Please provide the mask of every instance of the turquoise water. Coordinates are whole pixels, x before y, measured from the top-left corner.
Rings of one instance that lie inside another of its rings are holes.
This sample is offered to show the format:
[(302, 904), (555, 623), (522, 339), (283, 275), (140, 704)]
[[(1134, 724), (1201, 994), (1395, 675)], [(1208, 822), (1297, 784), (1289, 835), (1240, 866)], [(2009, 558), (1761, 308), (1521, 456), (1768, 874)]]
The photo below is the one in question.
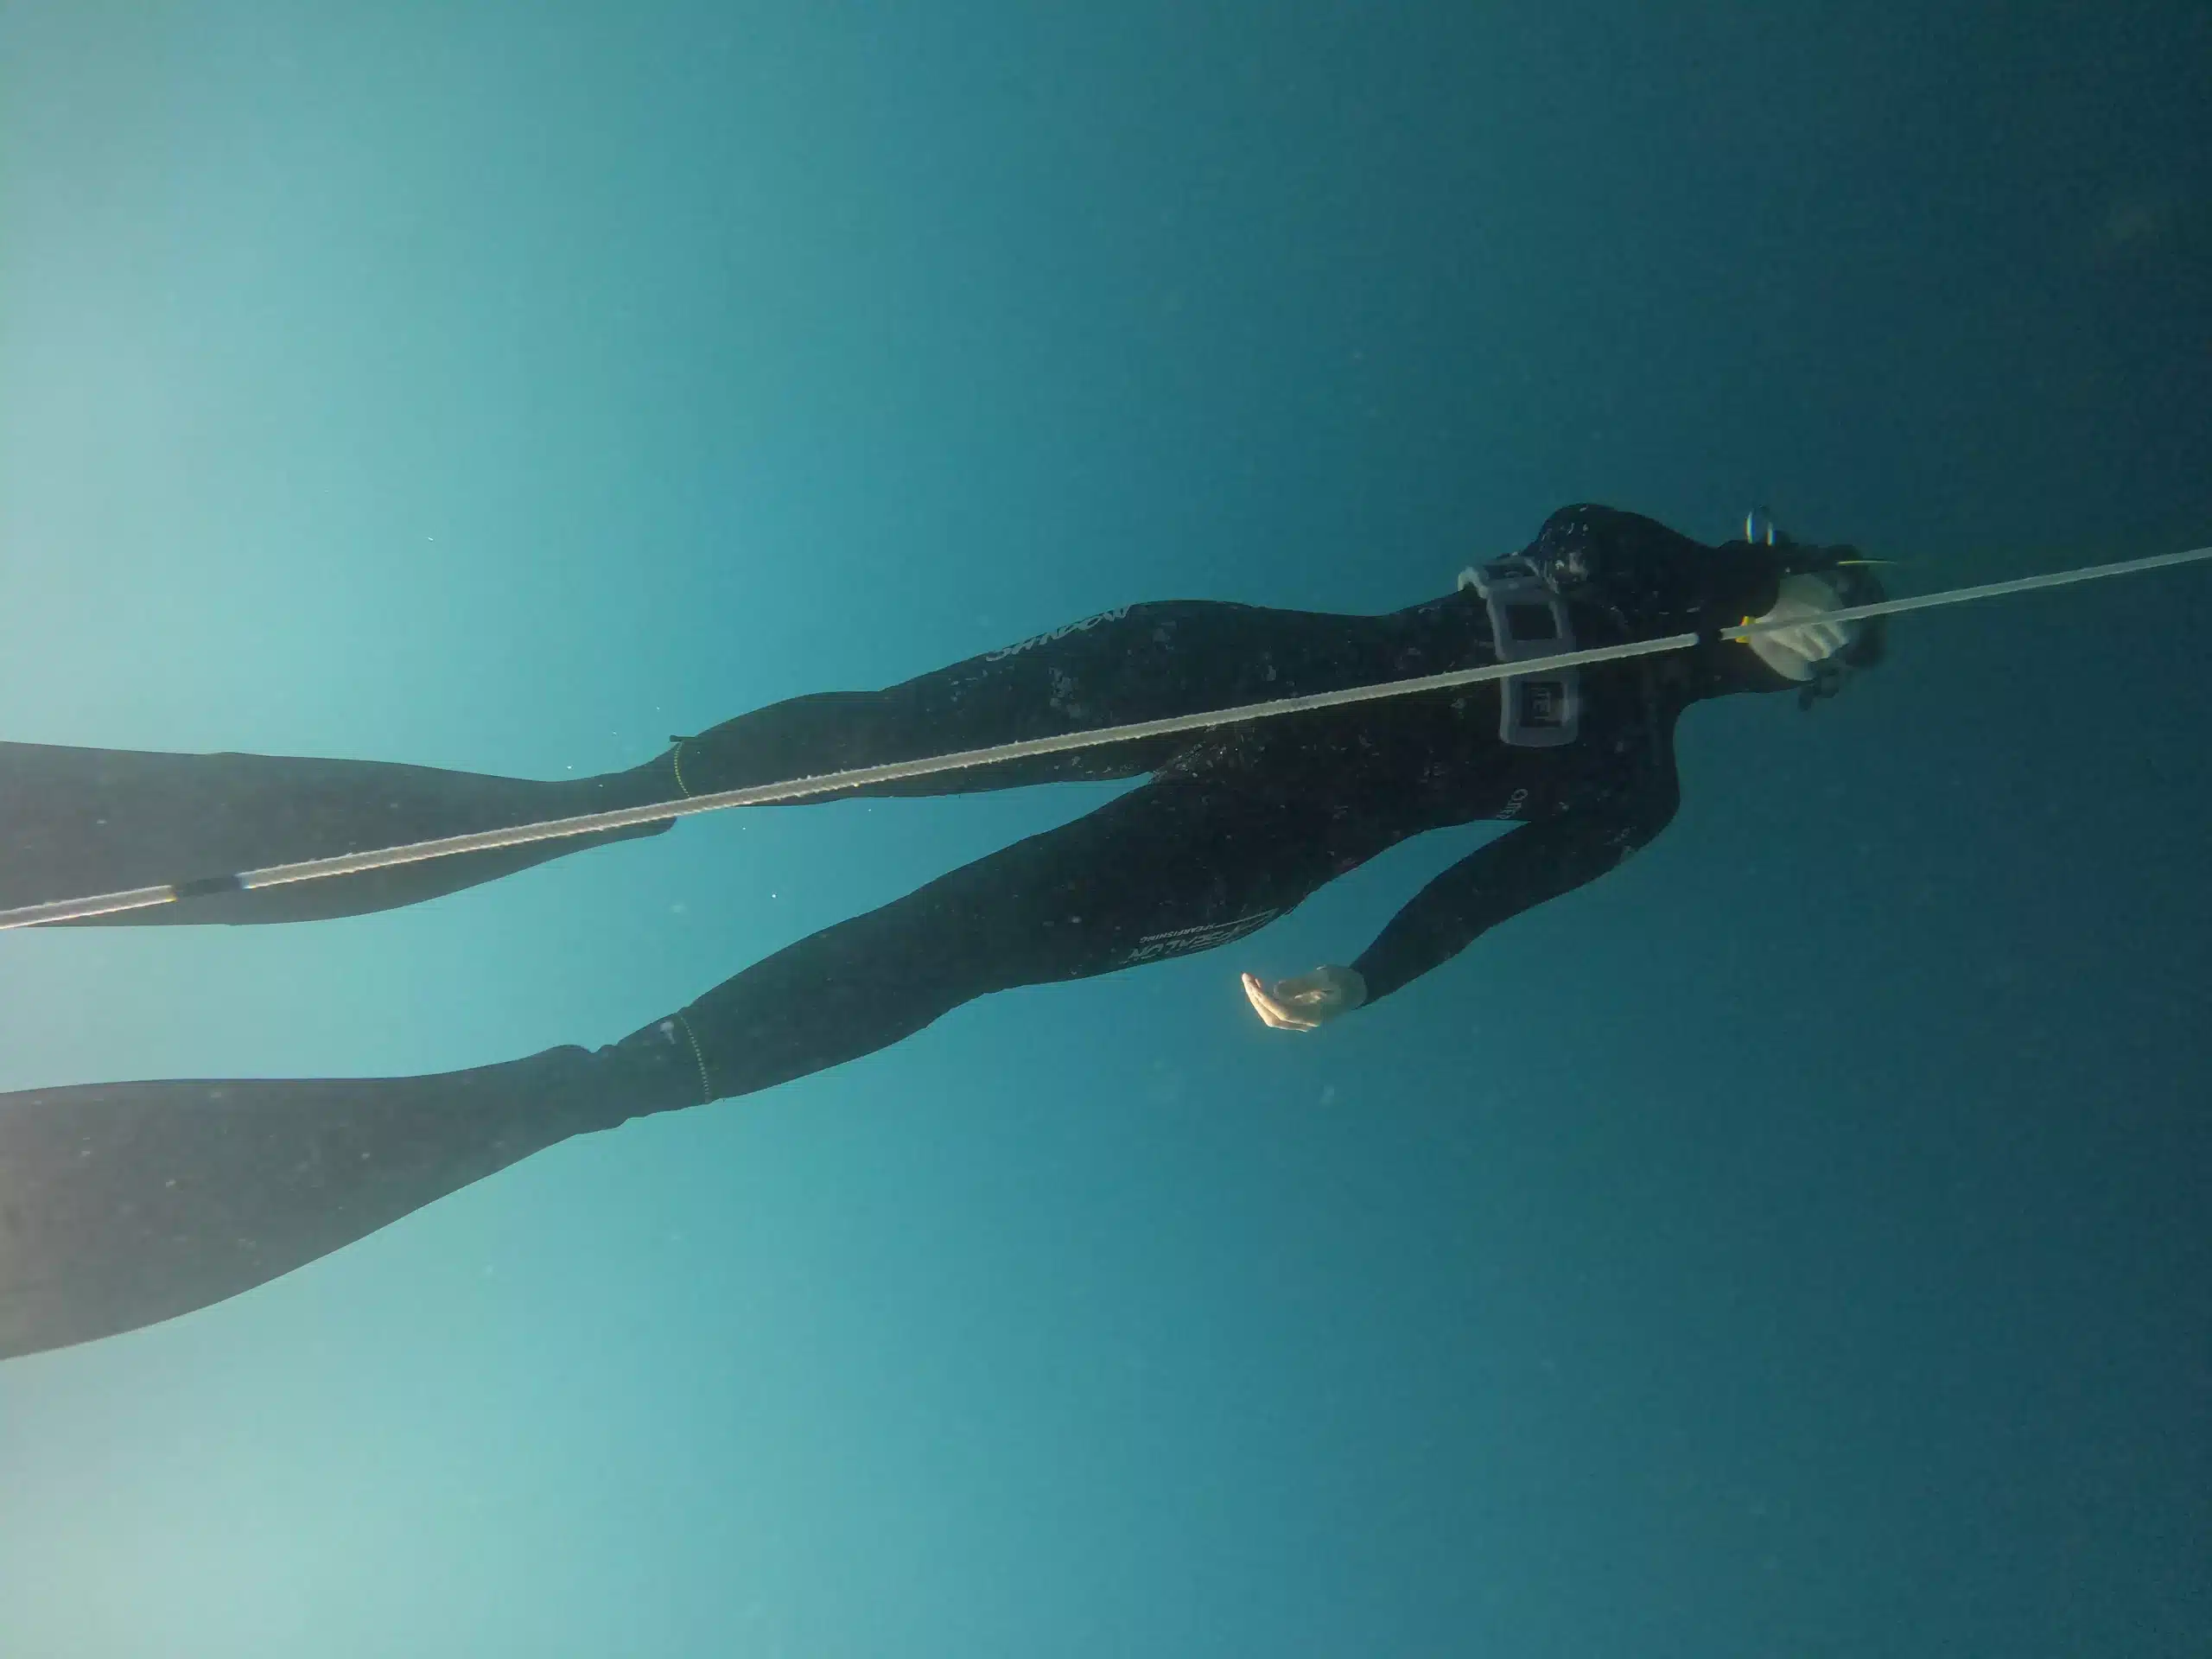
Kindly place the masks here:
[[(1776, 698), (1700, 708), (1683, 724), (1683, 812), (1650, 851), (1342, 1026), (1306, 1039), (1261, 1029), (1236, 980), (1348, 959), (1477, 830), (1402, 847), (1230, 950), (972, 1005), (894, 1050), (775, 1091), (566, 1144), (261, 1290), (158, 1328), (0, 1367), (0, 1652), (7, 1655), (2158, 1654), (2201, 1651), (2212, 1624), (2212, 1417), (2203, 737), (2212, 578), (2183, 571), (1900, 625), (1892, 664), (1805, 718)], [(1376, 612), (1427, 598), (1572, 499), (1606, 499), (1717, 540), (1758, 500), (1801, 533), (1899, 556), (1916, 590), (2212, 540), (2212, 30), (2201, 7), (1428, 7), (0, 4), (0, 737), (41, 743), (363, 756), (550, 779), (623, 767), (741, 709), (804, 691), (882, 684), (1119, 603), (1173, 596)], [(1071, 789), (721, 815), (408, 911), (310, 927), (29, 932), (0, 936), (0, 1090), (101, 1078), (421, 1073), (620, 1036), (782, 944), (1109, 797)]]

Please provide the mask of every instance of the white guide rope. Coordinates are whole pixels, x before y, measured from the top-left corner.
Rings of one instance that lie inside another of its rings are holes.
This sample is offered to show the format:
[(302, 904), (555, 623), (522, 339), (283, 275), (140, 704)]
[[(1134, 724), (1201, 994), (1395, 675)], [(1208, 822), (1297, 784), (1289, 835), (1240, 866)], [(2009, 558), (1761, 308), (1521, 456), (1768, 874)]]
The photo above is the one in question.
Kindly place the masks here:
[[(1531, 671), (1602, 664), (1688, 648), (1700, 643), (1696, 633), (1681, 633), (1643, 642), (1590, 649), (1021, 741), (707, 794), (679, 801), (608, 810), (181, 882), (0, 910), (0, 931), (88, 918), (219, 893), (252, 890), (374, 871), (442, 857), (526, 845), (744, 806), (792, 802), (834, 792), (1000, 763), (1510, 678)], [(1825, 612), (1821, 620), (1836, 622), (1898, 614), (2212, 560), (2209, 546)], [(1749, 623), (1719, 631), (1725, 641), (1803, 625), (1797, 622)]]

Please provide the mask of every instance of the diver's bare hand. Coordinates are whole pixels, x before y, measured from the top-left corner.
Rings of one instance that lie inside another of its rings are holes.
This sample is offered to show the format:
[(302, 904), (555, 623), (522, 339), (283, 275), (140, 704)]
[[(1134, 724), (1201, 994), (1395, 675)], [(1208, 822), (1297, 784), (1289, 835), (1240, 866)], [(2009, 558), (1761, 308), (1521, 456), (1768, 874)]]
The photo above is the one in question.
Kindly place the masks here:
[(1311, 972), (1280, 981), (1270, 986), (1249, 972), (1242, 976), (1243, 989), (1259, 1017), (1269, 1028), (1302, 1032), (1312, 1030), (1363, 1005), (1368, 997), (1365, 982), (1357, 969), (1325, 964)]

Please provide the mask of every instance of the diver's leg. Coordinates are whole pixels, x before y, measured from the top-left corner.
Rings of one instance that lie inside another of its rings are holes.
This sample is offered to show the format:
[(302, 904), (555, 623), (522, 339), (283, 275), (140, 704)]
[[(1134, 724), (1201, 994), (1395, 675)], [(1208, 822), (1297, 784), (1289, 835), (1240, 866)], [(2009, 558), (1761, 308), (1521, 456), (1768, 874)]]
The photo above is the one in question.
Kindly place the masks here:
[[(675, 748), (632, 774), (672, 798), (1219, 708), (1388, 677), (1392, 619), (1284, 611), (1207, 601), (1134, 604), (878, 691), (829, 693), (780, 702), (677, 741)], [(931, 796), (1065, 780), (1122, 779), (1154, 770), (1191, 741), (1185, 735), (944, 773), (853, 792), (872, 796)]]
[[(539, 782), (385, 763), (229, 753), (182, 755), (0, 742), (0, 908), (232, 874), (240, 870), (690, 796), (825, 772), (1257, 701), (1386, 675), (1391, 620), (1299, 613), (1200, 601), (1129, 606), (877, 692), (823, 694), (789, 700), (726, 722), (635, 768), (589, 779)], [(232, 892), (87, 920), (82, 926), (308, 921), (417, 903), (607, 841), (660, 833), (665, 823), (252, 892)], [(955, 793), (1058, 780), (1127, 778), (1156, 768), (1189, 741), (1173, 737), (944, 774), (857, 792), (884, 796)]]
[[(385, 763), (233, 753), (176, 754), (0, 742), (0, 909), (203, 877), (643, 803), (649, 797), (628, 777), (547, 783)], [(90, 925), (273, 922), (324, 918), (379, 910), (442, 895), (606, 841), (660, 832), (667, 823), (427, 861), (396, 868), (250, 892), (232, 892), (94, 919)]]
[(772, 1085), (888, 1046), (971, 998), (1012, 986), (1071, 979), (1212, 947), (1250, 932), (1393, 838), (1361, 815), (1336, 816), (1323, 801), (1240, 799), (1181, 780), (1145, 786), (1068, 825), (992, 855), (877, 911), (801, 940), (623, 1041), (593, 1052), (574, 1046), (454, 1074), (383, 1079), (190, 1081), (85, 1085), (0, 1095), (0, 1359), (148, 1325), (232, 1296), (348, 1243), (423, 1205), (570, 1135)]
[(1326, 802), (1241, 797), (1181, 780), (1150, 784), (1073, 823), (988, 855), (877, 910), (823, 930), (778, 952), (607, 1051), (661, 1056), (661, 1077), (694, 1071), (689, 1104), (751, 1093), (887, 1046), (976, 996), (1015, 987), (1075, 979), (1218, 946), (1260, 928), (1328, 880), (1388, 845), (1400, 833), (1363, 815), (1336, 815)]

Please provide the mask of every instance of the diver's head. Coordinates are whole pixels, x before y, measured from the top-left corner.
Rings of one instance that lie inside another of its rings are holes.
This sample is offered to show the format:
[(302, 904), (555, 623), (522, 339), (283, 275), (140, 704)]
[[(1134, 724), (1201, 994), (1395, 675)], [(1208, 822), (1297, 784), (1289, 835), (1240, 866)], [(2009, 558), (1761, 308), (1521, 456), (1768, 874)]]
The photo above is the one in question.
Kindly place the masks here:
[(1876, 665), (1886, 656), (1885, 618), (1828, 619), (1828, 613), (1881, 602), (1887, 595), (1869, 563), (1854, 548), (1812, 546), (1779, 540), (1774, 545), (1782, 569), (1777, 603), (1764, 616), (1745, 620), (1794, 625), (1750, 636), (1745, 643), (1771, 673), (1798, 689), (1801, 709), (1838, 694), (1849, 675)]

